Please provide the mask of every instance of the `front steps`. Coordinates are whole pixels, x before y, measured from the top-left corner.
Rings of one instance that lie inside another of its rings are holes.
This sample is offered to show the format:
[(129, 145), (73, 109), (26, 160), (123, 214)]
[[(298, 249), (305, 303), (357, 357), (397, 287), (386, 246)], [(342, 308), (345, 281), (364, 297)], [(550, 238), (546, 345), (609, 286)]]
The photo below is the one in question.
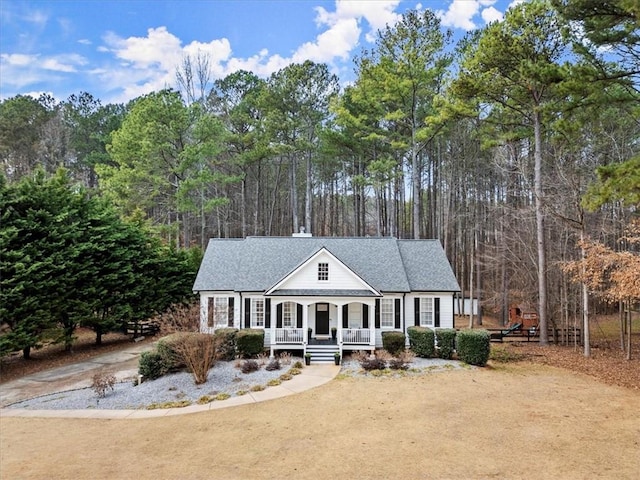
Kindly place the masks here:
[(338, 345), (308, 345), (305, 352), (311, 355), (311, 364), (316, 364), (335, 363), (335, 353), (339, 353), (339, 349)]

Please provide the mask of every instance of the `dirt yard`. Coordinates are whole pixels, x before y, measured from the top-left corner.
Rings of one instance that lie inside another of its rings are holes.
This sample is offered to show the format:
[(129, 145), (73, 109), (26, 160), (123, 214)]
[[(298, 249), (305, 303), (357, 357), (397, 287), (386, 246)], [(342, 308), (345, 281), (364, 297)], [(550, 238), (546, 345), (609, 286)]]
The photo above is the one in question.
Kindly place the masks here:
[[(323, 387), (274, 401), (201, 413), (143, 420), (0, 418), (0, 479), (210, 479), (269, 479), (282, 477), (296, 479), (436, 479), (445, 478), (468, 479), (502, 478), (515, 479), (640, 479), (640, 343), (634, 334), (634, 360), (626, 362), (615, 348), (596, 348), (592, 359), (583, 358), (579, 349), (515, 344), (491, 345), (506, 364), (493, 359), (488, 367), (435, 373), (403, 379), (354, 377), (338, 378)], [(41, 361), (26, 362), (15, 359), (3, 366), (3, 380), (45, 368), (48, 361), (57, 364), (70, 361), (67, 356), (41, 354)], [(91, 355), (80, 348), (76, 356)], [(117, 340), (106, 348), (117, 348)]]
[(568, 479), (601, 478), (636, 479), (640, 473), (640, 394), (632, 389), (608, 386), (586, 376), (543, 365), (522, 363), (429, 374), (418, 378), (339, 378), (322, 387), (275, 401), (196, 414), (144, 420), (2, 418), (0, 432), (0, 478), (147, 479), (256, 479), (289, 478), (298, 479), (359, 478), (386, 479), (451, 478)]

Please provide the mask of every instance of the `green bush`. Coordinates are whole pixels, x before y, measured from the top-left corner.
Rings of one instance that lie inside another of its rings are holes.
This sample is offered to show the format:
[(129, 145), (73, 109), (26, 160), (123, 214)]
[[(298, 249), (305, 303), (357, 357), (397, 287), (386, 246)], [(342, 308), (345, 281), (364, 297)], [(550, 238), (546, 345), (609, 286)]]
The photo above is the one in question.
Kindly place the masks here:
[(236, 358), (238, 329), (232, 328), (222, 328), (215, 331), (214, 335), (217, 340), (219, 359), (225, 361), (232, 361)]
[(411, 349), (418, 357), (425, 358), (432, 358), (435, 354), (435, 336), (434, 331), (428, 328), (419, 326), (410, 326), (407, 330)]
[(264, 330), (258, 329), (243, 329), (238, 332), (236, 337), (238, 353), (240, 357), (249, 357), (256, 356), (264, 350)]
[(184, 339), (189, 334), (186, 332), (177, 332), (166, 337), (158, 341), (154, 350), (160, 355), (161, 355), (168, 371), (174, 371), (187, 367), (181, 355), (177, 352), (176, 348)]
[(388, 351), (392, 355), (396, 355), (401, 352), (405, 350), (405, 340), (406, 338), (404, 333), (400, 331), (387, 331), (382, 333), (382, 340), (383, 348)]
[(486, 330), (461, 330), (457, 335), (457, 352), (459, 360), (471, 365), (484, 366), (488, 361), (490, 353), (490, 333)]
[(168, 373), (170, 369), (165, 357), (155, 350), (144, 352), (140, 355), (138, 373), (143, 376), (143, 380), (151, 380), (156, 379)]
[(457, 333), (455, 329), (442, 328), (440, 329), (436, 329), (435, 334), (437, 342), (438, 348), (438, 356), (443, 359), (451, 359), (453, 355), (455, 348), (455, 341)]

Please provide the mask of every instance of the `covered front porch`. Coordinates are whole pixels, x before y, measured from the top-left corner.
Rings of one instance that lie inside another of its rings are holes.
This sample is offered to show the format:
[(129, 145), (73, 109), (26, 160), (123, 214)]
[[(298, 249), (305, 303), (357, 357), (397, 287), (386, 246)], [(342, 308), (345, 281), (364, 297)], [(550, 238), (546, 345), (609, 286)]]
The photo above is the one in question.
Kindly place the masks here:
[(271, 297), (271, 317), (276, 319), (265, 331), (265, 347), (269, 347), (272, 357), (277, 350), (300, 350), (304, 353), (323, 350), (342, 355), (344, 350), (375, 350), (375, 298), (341, 298), (329, 297), (315, 298), (295, 297), (283, 298)]

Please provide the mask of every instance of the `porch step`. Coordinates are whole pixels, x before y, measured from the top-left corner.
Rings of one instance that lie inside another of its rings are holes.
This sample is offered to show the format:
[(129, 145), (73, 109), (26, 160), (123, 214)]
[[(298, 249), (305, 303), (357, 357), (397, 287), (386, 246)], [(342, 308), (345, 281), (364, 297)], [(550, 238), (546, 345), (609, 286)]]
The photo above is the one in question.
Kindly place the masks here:
[(334, 363), (334, 357), (335, 353), (339, 352), (339, 347), (336, 345), (308, 345), (306, 349), (307, 353), (311, 354), (311, 362), (316, 364), (321, 363)]

